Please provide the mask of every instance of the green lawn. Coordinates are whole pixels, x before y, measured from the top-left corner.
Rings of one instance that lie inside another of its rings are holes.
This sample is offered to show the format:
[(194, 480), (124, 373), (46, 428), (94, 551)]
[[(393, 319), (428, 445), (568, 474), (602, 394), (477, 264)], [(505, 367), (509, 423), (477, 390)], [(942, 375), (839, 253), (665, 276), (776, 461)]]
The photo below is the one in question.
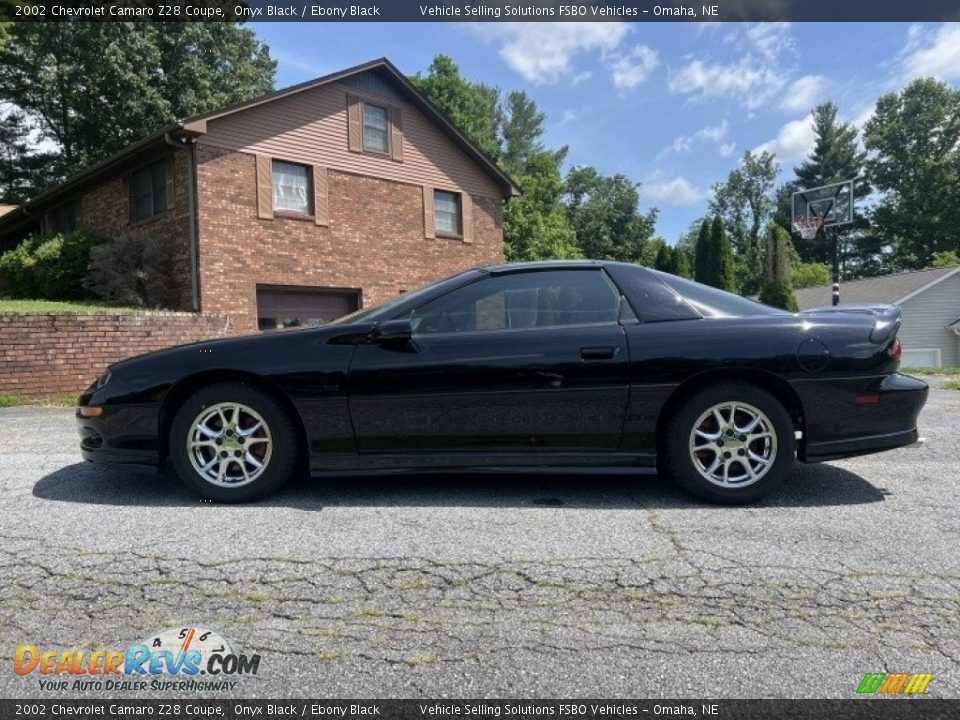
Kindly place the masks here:
[(899, 369), (905, 374), (920, 375), (930, 375), (953, 376), (960, 375), (960, 368), (955, 368), (947, 367), (943, 368), (925, 367), (914, 367), (904, 366)]
[(0, 299), (0, 313), (27, 312), (57, 312), (90, 313), (126, 313), (138, 311), (140, 308), (108, 306), (92, 301), (80, 301), (72, 302), (45, 300), (16, 300)]
[(16, 395), (6, 395), (0, 394), (0, 408), (20, 406), (61, 407), (67, 407), (76, 405), (78, 398), (78, 394), (66, 394), (58, 396), (39, 398), (27, 398)]
[(945, 383), (944, 386), (947, 389), (956, 390), (960, 391), (960, 380), (950, 380)]

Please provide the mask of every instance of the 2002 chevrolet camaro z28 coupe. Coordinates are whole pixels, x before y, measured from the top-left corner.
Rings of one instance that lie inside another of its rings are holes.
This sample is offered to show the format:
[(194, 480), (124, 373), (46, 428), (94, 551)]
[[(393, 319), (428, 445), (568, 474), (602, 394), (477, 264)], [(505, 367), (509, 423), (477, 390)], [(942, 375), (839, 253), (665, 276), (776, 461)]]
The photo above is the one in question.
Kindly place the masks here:
[(702, 499), (725, 504), (751, 503), (767, 493), (788, 474), (794, 459), (815, 462), (898, 448), (918, 442), (917, 417), (929, 392), (924, 382), (898, 374), (900, 310), (894, 306), (829, 308), (793, 314), (683, 279), (634, 265), (601, 261), (555, 261), (499, 265), (470, 270), (326, 325), (184, 345), (115, 363), (81, 396), (77, 410), (82, 452), (86, 460), (172, 468), (190, 489), (219, 502), (239, 502), (263, 497), (301, 471), (315, 475), (437, 470), (516, 470), (632, 468), (638, 473), (664, 472)]

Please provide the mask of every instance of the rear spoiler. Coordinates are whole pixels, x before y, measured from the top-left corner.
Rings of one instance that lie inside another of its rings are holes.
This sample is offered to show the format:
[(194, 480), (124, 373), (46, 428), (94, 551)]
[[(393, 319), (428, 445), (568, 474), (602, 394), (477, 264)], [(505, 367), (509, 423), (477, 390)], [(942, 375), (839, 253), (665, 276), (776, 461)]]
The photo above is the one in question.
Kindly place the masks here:
[(844, 305), (842, 306), (829, 306), (805, 310), (799, 314), (804, 315), (810, 315), (835, 313), (858, 314), (868, 314), (874, 316), (874, 325), (869, 337), (870, 341), (880, 344), (893, 337), (899, 329), (902, 321), (902, 309), (895, 305)]

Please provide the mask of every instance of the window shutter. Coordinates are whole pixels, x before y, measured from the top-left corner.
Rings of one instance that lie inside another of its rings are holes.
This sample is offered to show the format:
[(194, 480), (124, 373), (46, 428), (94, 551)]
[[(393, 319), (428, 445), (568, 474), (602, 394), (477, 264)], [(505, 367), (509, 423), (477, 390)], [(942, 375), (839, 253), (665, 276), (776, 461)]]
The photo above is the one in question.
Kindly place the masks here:
[(434, 196), (434, 188), (427, 186), (423, 186), (424, 231), (425, 238), (435, 238)]
[(313, 169), (314, 209), (315, 224), (319, 226), (329, 226), (328, 209), (327, 174), (327, 167), (314, 165)]
[(166, 200), (166, 209), (169, 210), (173, 209), (175, 204), (175, 186), (174, 182), (175, 172), (175, 165), (176, 161), (175, 156), (169, 159), (165, 166), (165, 176), (166, 186), (165, 190)]
[(258, 219), (273, 219), (273, 190), (272, 167), (272, 160), (269, 156), (261, 155), (256, 155)]
[(390, 107), (390, 130), (391, 134), (390, 143), (392, 159), (398, 162), (403, 162), (403, 136), (401, 112), (400, 108), (396, 107)]
[(461, 195), (461, 233), (463, 242), (468, 243), (473, 243), (472, 202), (471, 197), (469, 193), (463, 192)]
[(363, 152), (363, 138), (362, 101), (358, 98), (348, 94), (347, 99), (348, 136), (349, 150), (352, 152)]

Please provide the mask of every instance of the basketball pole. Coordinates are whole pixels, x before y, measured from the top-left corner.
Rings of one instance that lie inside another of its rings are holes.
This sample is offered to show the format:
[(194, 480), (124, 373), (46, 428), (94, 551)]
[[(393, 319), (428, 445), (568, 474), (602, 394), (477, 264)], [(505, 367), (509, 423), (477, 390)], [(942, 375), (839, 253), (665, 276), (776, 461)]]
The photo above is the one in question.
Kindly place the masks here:
[(832, 306), (839, 306), (840, 286), (840, 259), (839, 234), (836, 226), (831, 226), (824, 227), (824, 230), (832, 235), (833, 241), (833, 275), (832, 298)]

